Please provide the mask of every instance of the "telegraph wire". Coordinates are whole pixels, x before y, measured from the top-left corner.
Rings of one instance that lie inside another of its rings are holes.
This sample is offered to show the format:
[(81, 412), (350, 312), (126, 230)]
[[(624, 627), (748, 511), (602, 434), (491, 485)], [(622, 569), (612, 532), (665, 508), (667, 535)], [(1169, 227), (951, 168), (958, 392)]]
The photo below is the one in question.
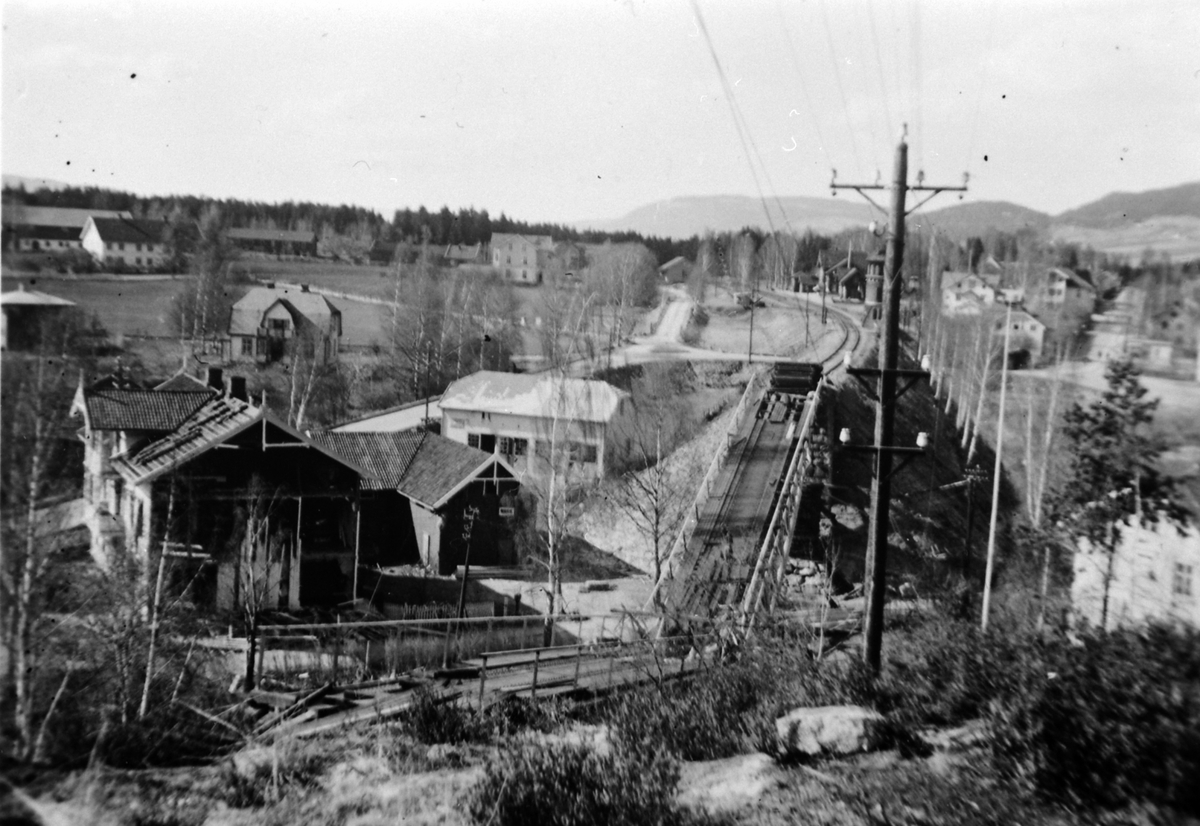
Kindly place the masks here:
[(810, 120), (816, 132), (819, 145), (828, 166), (832, 169), (834, 165), (825, 140), (808, 87), (804, 74), (799, 62), (798, 53), (783, 11), (781, 3), (777, 0), (776, 8), (789, 48), (789, 56), (797, 75)]
[(893, 122), (889, 100), (889, 93), (885, 78), (882, 55), (873, 8), (871, 0), (867, 0), (866, 5), (879, 79), (887, 130), (886, 134), (894, 137)]
[(836, 84), (842, 104), (857, 174), (862, 175), (862, 164), (854, 129), (851, 119), (838, 59), (824, 2), (819, 3), (822, 20), (830, 53), (830, 57), (833, 65)]
[(996, 0), (992, 0), (988, 14), (987, 35), (984, 54), (984, 59), (980, 64), (979, 77), (968, 140), (966, 162), (963, 167), (970, 173), (972, 167), (974, 150), (979, 124), (981, 106), (991, 67), (993, 47), (995, 32)]
[[(769, 178), (756, 146), (752, 155), (750, 147), (754, 140), (749, 135), (735, 98), (732, 87), (729, 83), (721, 64), (697, 1), (690, 0), (699, 28), (704, 35), (705, 41), (717, 72), (730, 109), (734, 124), (768, 223), (773, 236), (776, 232), (775, 225), (768, 206), (762, 184), (755, 169), (755, 158), (757, 158), (764, 174)], [(776, 202), (783, 215), (783, 207), (775, 195)]]

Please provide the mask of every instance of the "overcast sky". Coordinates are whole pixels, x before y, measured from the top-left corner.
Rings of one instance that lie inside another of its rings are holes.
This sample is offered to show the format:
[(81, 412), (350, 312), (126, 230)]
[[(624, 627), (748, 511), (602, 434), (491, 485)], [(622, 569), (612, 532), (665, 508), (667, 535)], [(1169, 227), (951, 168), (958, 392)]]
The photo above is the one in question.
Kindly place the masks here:
[(155, 194), (188, 193), (269, 201), (296, 200), (361, 204), (390, 216), (396, 207), (479, 207), (533, 221), (615, 217), (643, 204), (680, 195), (746, 194), (789, 195), (827, 196), (831, 166), (845, 182), (887, 178), (901, 122), (909, 123), (910, 169), (924, 168), (927, 183), (957, 183), (969, 169), (973, 200), (1008, 200), (1055, 214), (1115, 190), (1138, 191), (1200, 180), (1200, 7), (1196, 0), (804, 0), (698, 0), (700, 12), (745, 128), (747, 154), (700, 22), (689, 0), (534, 2), (530, 0), (311, 3), (178, 0), (79, 2), (4, 2), (2, 167), (4, 172)]

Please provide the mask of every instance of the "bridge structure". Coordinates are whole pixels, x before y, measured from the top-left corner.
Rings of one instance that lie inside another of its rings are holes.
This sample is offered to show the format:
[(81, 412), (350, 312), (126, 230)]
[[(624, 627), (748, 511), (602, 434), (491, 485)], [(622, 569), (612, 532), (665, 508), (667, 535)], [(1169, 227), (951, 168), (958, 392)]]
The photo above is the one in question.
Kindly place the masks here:
[(752, 625), (762, 613), (774, 610), (793, 546), (801, 536), (815, 536), (819, 525), (822, 485), (828, 466), (828, 447), (817, 417), (827, 379), (820, 363), (782, 362), (755, 373), (735, 410), (728, 438), (713, 460), (669, 555), (648, 607), (672, 615), (701, 616), (735, 616), (742, 625)]

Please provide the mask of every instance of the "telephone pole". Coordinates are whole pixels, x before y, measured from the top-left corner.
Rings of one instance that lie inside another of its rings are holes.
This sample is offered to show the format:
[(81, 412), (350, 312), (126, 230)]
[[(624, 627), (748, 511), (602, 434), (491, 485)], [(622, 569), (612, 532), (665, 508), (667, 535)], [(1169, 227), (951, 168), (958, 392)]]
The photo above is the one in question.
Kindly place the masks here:
[[(966, 176), (962, 187), (924, 186), (924, 171), (918, 173), (916, 186), (907, 186), (907, 143), (904, 135), (896, 148), (893, 179), (890, 188), (878, 183), (869, 185), (840, 184), (832, 180), (831, 189), (854, 189), (874, 205), (867, 191), (891, 189), (891, 199), (883, 284), (883, 316), (878, 347), (878, 369), (850, 368), (847, 372), (856, 377), (870, 376), (875, 378), (876, 416), (873, 447), (867, 449), (874, 454), (870, 507), (870, 521), (865, 563), (866, 582), (864, 590), (866, 597), (863, 658), (872, 673), (879, 673), (881, 656), (892, 475), (924, 449), (893, 445), (895, 409), (898, 399), (920, 378), (929, 378), (925, 358), (920, 370), (898, 370), (900, 305), (903, 286), (902, 273), (905, 242), (906, 195), (909, 190), (931, 193), (912, 208), (917, 209), (940, 191), (966, 191)], [(893, 468), (893, 453), (909, 454), (900, 466)], [(897, 380), (902, 377), (909, 380), (897, 391)]]

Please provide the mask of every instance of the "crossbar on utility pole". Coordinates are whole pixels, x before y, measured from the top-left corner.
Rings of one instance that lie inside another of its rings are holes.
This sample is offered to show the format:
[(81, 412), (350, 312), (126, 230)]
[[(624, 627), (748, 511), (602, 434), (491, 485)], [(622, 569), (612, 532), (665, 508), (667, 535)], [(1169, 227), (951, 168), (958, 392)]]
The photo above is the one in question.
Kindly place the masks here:
[(948, 187), (923, 186), (923, 173), (918, 175), (918, 186), (907, 186), (907, 142), (903, 136), (896, 148), (892, 186), (849, 184), (830, 183), (832, 189), (854, 189), (874, 204), (866, 190), (891, 189), (890, 225), (885, 258), (883, 313), (878, 351), (879, 357), (876, 381), (876, 415), (874, 439), (874, 462), (870, 504), (870, 523), (865, 563), (867, 577), (863, 658), (872, 673), (878, 673), (881, 661), (887, 555), (887, 539), (890, 511), (895, 406), (897, 399), (900, 300), (902, 291), (901, 273), (905, 246), (906, 193), (910, 190), (931, 192), (925, 200), (942, 191), (965, 191), (966, 187)]

